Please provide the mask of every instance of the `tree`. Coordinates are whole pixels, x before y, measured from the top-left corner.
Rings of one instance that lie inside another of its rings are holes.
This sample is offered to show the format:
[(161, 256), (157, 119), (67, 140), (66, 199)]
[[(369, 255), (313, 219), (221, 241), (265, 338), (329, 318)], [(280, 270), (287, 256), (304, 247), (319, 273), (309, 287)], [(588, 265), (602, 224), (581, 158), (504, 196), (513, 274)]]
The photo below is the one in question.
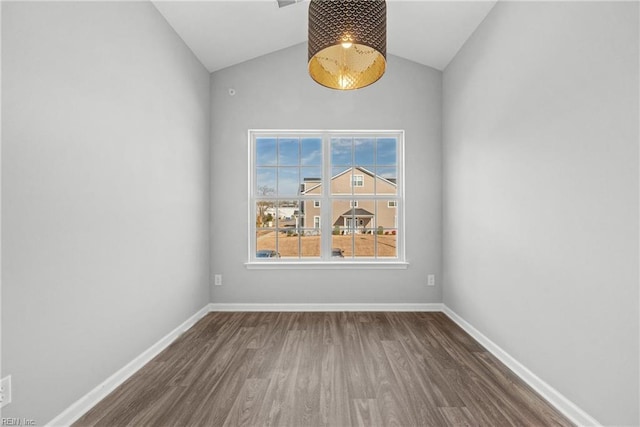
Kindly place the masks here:
[[(271, 216), (271, 221), (274, 217), (266, 214), (267, 209), (274, 206), (274, 202), (269, 200), (260, 200), (257, 202), (256, 217), (256, 227), (262, 227), (264, 223), (269, 222), (268, 216)], [(275, 189), (267, 186), (260, 186), (256, 189), (259, 196), (266, 196), (275, 194)]]

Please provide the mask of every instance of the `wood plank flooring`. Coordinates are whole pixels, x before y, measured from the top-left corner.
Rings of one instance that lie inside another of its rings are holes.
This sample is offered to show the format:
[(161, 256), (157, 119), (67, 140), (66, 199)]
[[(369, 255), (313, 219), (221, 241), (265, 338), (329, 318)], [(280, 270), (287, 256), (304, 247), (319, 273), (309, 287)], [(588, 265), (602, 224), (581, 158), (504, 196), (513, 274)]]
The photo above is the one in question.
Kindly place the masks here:
[(218, 312), (208, 314), (155, 358), (76, 422), (76, 426), (414, 426), (571, 426), (570, 422), (532, 390), (445, 315), (441, 313), (308, 312), (304, 313), (234, 313)]

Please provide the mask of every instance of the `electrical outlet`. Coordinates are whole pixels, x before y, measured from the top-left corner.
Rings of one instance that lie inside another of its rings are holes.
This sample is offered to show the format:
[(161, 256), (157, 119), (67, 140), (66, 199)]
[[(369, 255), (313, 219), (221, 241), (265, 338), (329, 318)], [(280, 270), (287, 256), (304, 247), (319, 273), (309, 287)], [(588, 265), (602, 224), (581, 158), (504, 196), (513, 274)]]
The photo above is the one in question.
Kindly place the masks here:
[(215, 274), (214, 277), (214, 285), (217, 286), (222, 286), (222, 275), (220, 274)]
[(427, 285), (430, 286), (435, 286), (435, 275), (431, 274), (429, 276), (428, 274), (428, 278)]
[(0, 408), (5, 406), (10, 403), (11, 403), (12, 399), (11, 386), (11, 376), (9, 375), (0, 381)]

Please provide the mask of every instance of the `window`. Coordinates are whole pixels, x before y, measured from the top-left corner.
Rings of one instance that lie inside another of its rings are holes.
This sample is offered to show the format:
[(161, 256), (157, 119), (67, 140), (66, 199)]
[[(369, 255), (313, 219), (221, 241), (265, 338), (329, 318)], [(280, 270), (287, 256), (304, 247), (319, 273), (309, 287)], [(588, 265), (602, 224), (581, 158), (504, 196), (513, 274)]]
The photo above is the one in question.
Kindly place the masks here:
[(363, 187), (364, 185), (364, 175), (353, 175), (352, 184), (353, 187)]
[[(268, 131), (249, 131), (250, 151), (250, 191), (249, 198), (250, 232), (248, 267), (253, 264), (300, 265), (338, 264), (397, 265), (404, 264), (403, 199), (403, 131), (350, 132)], [(256, 254), (267, 250), (274, 251), (281, 256), (267, 259), (257, 259)], [(331, 256), (339, 250), (342, 257)]]

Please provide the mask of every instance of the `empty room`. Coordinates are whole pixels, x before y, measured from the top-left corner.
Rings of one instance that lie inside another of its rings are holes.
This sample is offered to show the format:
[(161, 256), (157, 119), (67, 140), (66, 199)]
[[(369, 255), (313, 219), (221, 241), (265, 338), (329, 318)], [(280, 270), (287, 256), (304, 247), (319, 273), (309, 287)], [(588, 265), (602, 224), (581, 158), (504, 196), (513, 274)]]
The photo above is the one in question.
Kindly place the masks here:
[(640, 426), (640, 5), (638, 1), (207, 0), (203, 1), (1, 1), (1, 270), (0, 425), (22, 426)]

